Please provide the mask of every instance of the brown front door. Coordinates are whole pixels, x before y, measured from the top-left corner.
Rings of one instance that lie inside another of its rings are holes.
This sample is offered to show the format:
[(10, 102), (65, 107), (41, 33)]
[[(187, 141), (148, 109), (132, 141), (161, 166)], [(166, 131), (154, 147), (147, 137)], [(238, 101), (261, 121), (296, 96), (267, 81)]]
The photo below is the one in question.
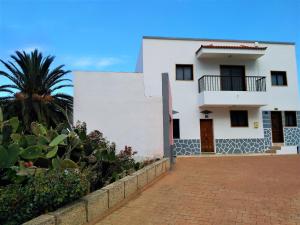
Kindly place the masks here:
[(214, 147), (213, 130), (213, 123), (211, 119), (201, 119), (200, 122), (201, 143), (201, 152), (214, 152)]
[(283, 138), (283, 132), (282, 121), (282, 117), (281, 112), (277, 111), (273, 111), (272, 113), (271, 111), (271, 115), (272, 133), (272, 139), (273, 143), (282, 143), (284, 141)]

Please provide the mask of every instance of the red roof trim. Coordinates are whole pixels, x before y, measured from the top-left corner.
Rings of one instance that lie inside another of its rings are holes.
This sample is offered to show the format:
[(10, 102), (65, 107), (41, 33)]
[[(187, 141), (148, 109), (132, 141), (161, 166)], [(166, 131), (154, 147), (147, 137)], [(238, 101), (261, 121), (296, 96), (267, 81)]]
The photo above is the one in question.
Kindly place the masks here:
[(218, 46), (211, 44), (209, 45), (201, 45), (201, 47), (196, 51), (196, 55), (202, 48), (219, 49), (242, 49), (259, 50), (265, 50), (268, 48), (266, 47), (250, 46), (245, 45), (231, 46), (224, 46), (224, 45), (222, 46), (218, 45)]

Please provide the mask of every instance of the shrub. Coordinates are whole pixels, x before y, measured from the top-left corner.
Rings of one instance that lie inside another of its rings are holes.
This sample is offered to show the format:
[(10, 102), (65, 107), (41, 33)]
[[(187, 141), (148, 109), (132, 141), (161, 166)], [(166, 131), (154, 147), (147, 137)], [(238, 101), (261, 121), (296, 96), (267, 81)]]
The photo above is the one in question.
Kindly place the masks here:
[(8, 224), (12, 225), (21, 223), (48, 211), (52, 211), (62, 206), (79, 198), (89, 190), (94, 191), (114, 181), (123, 177), (140, 168), (142, 164), (136, 163), (133, 157), (136, 154), (131, 147), (127, 147), (118, 154), (116, 152), (116, 147), (114, 143), (108, 141), (101, 132), (96, 130), (89, 133), (88, 134), (86, 124), (78, 122), (75, 127), (70, 127), (65, 124), (61, 124), (54, 128), (49, 128), (48, 127), (36, 122), (31, 123), (31, 130), (24, 131), (22, 125), (17, 118), (13, 118), (3, 121), (0, 107), (0, 224)]
[(0, 188), (0, 224), (11, 225), (19, 224), (27, 221), (39, 215), (56, 209), (83, 196), (88, 192), (89, 184), (85, 175), (73, 169), (62, 170), (51, 170), (39, 173), (29, 179), (26, 184), (21, 185), (19, 184), (13, 184)]
[(121, 150), (119, 154), (118, 153), (117, 158), (119, 162), (119, 163), (123, 170), (127, 170), (138, 169), (138, 163), (136, 163), (133, 157), (137, 152), (132, 150), (132, 147), (128, 146), (125, 146), (124, 150)]

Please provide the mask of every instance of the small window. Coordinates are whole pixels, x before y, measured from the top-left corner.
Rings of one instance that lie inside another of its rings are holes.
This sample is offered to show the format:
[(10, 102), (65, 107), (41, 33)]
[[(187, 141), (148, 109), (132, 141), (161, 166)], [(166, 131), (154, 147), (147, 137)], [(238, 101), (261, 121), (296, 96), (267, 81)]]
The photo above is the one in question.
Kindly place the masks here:
[(179, 119), (173, 119), (173, 138), (175, 139), (179, 139), (180, 137), (180, 132)]
[(296, 112), (294, 111), (286, 111), (285, 114), (285, 126), (297, 126)]
[(275, 86), (285, 86), (287, 85), (287, 81), (286, 72), (284, 71), (271, 71), (271, 75), (272, 85)]
[(230, 111), (231, 126), (234, 127), (248, 127), (248, 113), (247, 111), (243, 111), (239, 110), (240, 111)]
[(176, 65), (176, 80), (193, 80), (193, 65)]

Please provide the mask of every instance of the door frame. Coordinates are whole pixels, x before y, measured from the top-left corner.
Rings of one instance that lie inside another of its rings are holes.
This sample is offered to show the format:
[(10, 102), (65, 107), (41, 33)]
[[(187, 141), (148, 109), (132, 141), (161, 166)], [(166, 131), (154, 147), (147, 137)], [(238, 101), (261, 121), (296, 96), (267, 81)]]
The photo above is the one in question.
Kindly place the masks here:
[[(282, 111), (271, 111), (271, 116), (270, 114), (271, 118), (270, 117), (271, 121), (271, 129), (272, 139), (271, 137), (272, 141), (272, 145), (274, 143), (283, 143), (285, 142), (284, 137), (284, 131), (283, 118), (284, 120), (282, 113)], [(273, 127), (272, 117), (272, 113), (276, 113), (280, 114), (281, 120), (281, 124), (282, 138), (282, 142), (274, 142), (273, 139), (273, 129), (272, 125)]]
[[(211, 119), (207, 118), (208, 119), (204, 118), (202, 119), (200, 119), (199, 122), (200, 138), (200, 154), (205, 153), (216, 153), (215, 145), (214, 130), (214, 122), (212, 118)], [(202, 152), (202, 148), (201, 137), (201, 121), (204, 120), (210, 120), (212, 125), (212, 131), (213, 147), (213, 151), (211, 152)]]

